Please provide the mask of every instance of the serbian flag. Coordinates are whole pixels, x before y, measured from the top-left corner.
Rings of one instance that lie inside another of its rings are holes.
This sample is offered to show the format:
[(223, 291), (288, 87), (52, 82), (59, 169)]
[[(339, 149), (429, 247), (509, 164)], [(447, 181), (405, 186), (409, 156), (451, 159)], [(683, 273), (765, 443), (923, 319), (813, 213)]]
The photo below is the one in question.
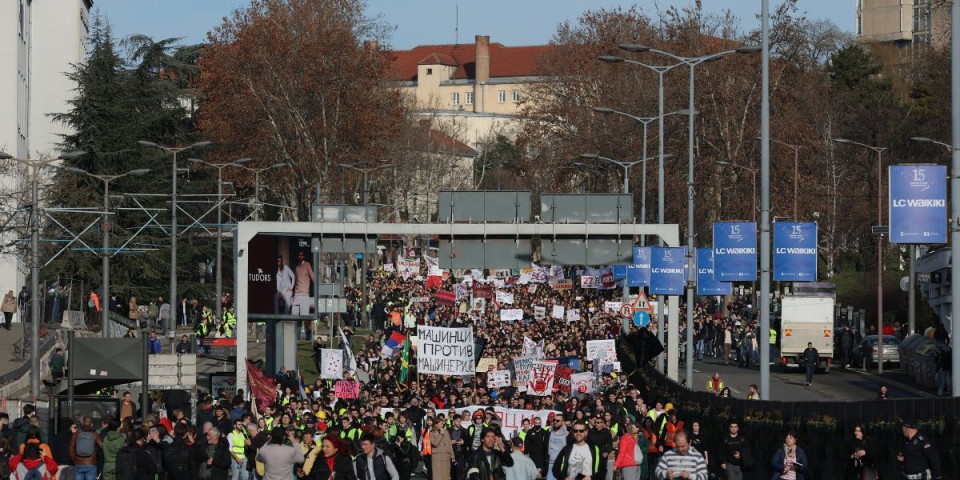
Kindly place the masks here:
[(406, 341), (406, 336), (397, 331), (393, 331), (391, 335), (385, 341), (381, 351), (382, 356), (389, 357), (396, 354)]
[(248, 360), (247, 363), (247, 373), (251, 397), (255, 399), (257, 404), (263, 407), (273, 404), (276, 391), (273, 378), (268, 378), (264, 373)]

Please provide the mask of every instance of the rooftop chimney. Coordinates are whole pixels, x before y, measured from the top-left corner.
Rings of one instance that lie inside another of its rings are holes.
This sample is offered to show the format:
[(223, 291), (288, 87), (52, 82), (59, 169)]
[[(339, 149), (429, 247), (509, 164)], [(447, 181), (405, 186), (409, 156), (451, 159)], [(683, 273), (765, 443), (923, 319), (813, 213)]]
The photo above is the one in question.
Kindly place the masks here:
[(477, 35), (475, 38), (475, 79), (477, 84), (486, 83), (490, 77), (489, 39), (489, 35)]

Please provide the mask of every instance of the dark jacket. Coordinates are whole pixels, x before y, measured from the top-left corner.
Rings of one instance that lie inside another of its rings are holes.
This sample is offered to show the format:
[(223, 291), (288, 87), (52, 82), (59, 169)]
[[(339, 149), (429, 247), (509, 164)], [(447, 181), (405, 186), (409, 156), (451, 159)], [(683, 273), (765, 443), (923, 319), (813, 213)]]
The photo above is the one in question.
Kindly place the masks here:
[(524, 442), (524, 451), (541, 471), (546, 475), (548, 467), (548, 431), (540, 427), (533, 427), (526, 435)]
[[(560, 452), (553, 466), (552, 472), (555, 478), (560, 479), (565, 479), (568, 475), (569, 459), (574, 443), (570, 441)], [(600, 448), (587, 442), (587, 444), (592, 454), (593, 474), (591, 478), (599, 480), (606, 478), (606, 459), (602, 458)]]
[(157, 473), (163, 477), (165, 471), (164, 464), (164, 443), (150, 440), (145, 446), (144, 449), (155, 465), (157, 469)]
[(52, 437), (50, 444), (51, 453), (58, 465), (72, 465), (72, 461), (69, 448), (73, 434), (71, 433), (69, 429), (63, 429)]
[(156, 466), (147, 453), (144, 448), (134, 444), (123, 447), (118, 453), (115, 474), (117, 480), (154, 480), (157, 473)]
[[(387, 468), (385, 455), (382, 449), (377, 448), (373, 458), (373, 478), (377, 480), (390, 480), (390, 476)], [(361, 453), (354, 461), (356, 476), (361, 480), (365, 480), (370, 478), (368, 471), (368, 456)], [(335, 474), (335, 478), (339, 477)]]
[[(740, 467), (743, 471), (749, 471), (753, 469), (754, 465), (751, 449), (746, 439), (743, 435), (738, 435), (734, 438), (727, 434), (721, 442), (721, 457), (720, 462)], [(740, 459), (734, 458), (734, 452), (740, 452)]]
[(487, 480), (491, 478), (495, 480), (505, 480), (506, 474), (503, 467), (512, 467), (514, 463), (509, 446), (504, 446), (507, 448), (503, 451), (495, 450), (491, 451), (491, 458), (489, 462), (483, 448), (470, 452), (468, 456), (467, 469), (467, 480)]
[(162, 457), (163, 463), (163, 469), (171, 480), (189, 480), (192, 478), (191, 469), (191, 456), (190, 447), (185, 443), (183, 439), (175, 438), (173, 442), (168, 444), (162, 443), (163, 453)]
[[(771, 480), (779, 479), (783, 471), (786, 454), (785, 446), (778, 449), (773, 456), (770, 464), (772, 473)], [(797, 475), (797, 480), (804, 480), (806, 475), (809, 470), (809, 466), (808, 459), (802, 447), (796, 446), (796, 463), (794, 469)]]
[(333, 472), (331, 472), (325, 457), (319, 456), (312, 467), (311, 474), (315, 480), (330, 480), (332, 473), (335, 480), (357, 480), (351, 460), (347, 457), (337, 452), (334, 458), (334, 465)]

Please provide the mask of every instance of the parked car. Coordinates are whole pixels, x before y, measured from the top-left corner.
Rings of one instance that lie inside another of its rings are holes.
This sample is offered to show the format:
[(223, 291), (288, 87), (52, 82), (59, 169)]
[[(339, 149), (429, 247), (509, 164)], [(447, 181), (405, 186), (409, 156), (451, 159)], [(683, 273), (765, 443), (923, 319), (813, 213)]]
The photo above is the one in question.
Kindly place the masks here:
[[(864, 358), (866, 360), (866, 368), (869, 369), (875, 368), (878, 362), (877, 335), (868, 335), (864, 339), (854, 353), (854, 358), (853, 365), (863, 365)], [(883, 360), (884, 366), (894, 364), (899, 366), (900, 362), (899, 348), (899, 342), (895, 336), (891, 335), (883, 335)]]

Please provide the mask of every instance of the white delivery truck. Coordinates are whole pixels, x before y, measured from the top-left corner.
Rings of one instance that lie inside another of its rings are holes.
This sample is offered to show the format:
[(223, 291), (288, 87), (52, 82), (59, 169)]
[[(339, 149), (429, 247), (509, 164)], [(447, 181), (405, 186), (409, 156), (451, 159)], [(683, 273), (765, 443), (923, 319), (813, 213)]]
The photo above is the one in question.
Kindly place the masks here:
[(835, 300), (832, 294), (827, 295), (823, 292), (817, 292), (810, 295), (798, 291), (795, 295), (782, 296), (781, 321), (781, 361), (785, 369), (796, 368), (804, 368), (802, 355), (809, 341), (817, 349), (820, 360), (819, 368), (830, 371), (834, 349), (834, 308)]

